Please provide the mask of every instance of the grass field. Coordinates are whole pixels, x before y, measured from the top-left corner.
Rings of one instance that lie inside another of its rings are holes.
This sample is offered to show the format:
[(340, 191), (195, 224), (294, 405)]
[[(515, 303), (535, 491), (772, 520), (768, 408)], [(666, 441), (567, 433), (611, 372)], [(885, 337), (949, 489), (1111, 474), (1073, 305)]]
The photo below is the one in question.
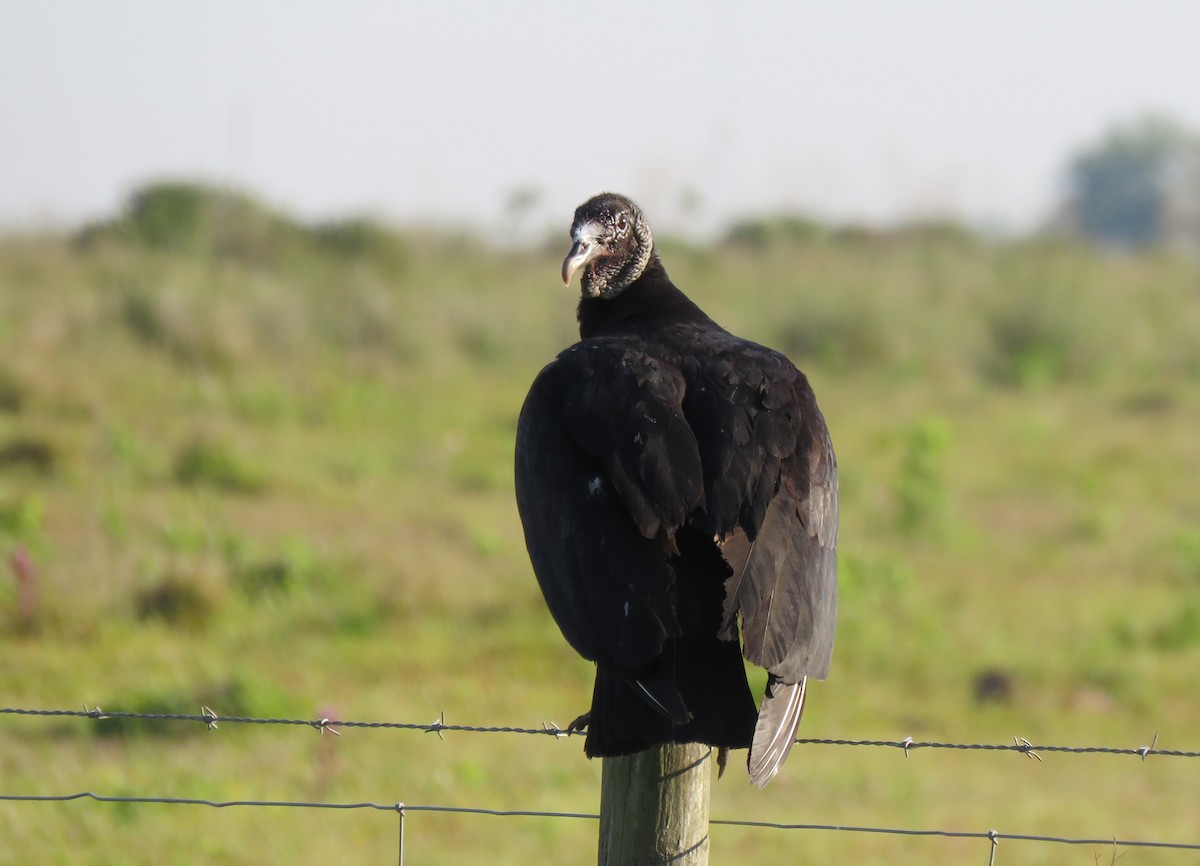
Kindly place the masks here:
[[(540, 599), (523, 547), (512, 495), (511, 459), (516, 413), (536, 371), (574, 338), (574, 294), (556, 281), (562, 243), (531, 251), (499, 251), (467, 236), (389, 232), (365, 222), (304, 227), (241, 199), (189, 222), (143, 209), (77, 236), (0, 239), (0, 706), (186, 712), (427, 722), (530, 726), (571, 720), (589, 701), (591, 670), (564, 644)], [(706, 248), (664, 241), (660, 251), (675, 280), (731, 331), (783, 348), (810, 373), (836, 441), (842, 473), (841, 600), (833, 674), (812, 689), (801, 736), (1101, 745), (1200, 749), (1200, 265), (1167, 255), (1115, 256), (1043, 240), (993, 245), (936, 225), (877, 235), (767, 219)], [(600, 766), (583, 758), (579, 739), (352, 730), (337, 738), (298, 728), (0, 717), (0, 794), (97, 794), (429, 804), (591, 812), (597, 808)], [(1190, 759), (917, 751), (799, 747), (767, 791), (753, 790), (739, 767), (714, 787), (712, 817), (1196, 842), (1200, 775)], [(0, 864), (393, 863), (397, 819), (385, 813), (0, 802)], [(412, 814), (405, 851), (413, 863), (593, 863), (596, 829), (593, 822)], [(713, 862), (984, 862), (988, 842), (714, 827)], [(999, 864), (1108, 863), (1112, 850), (1005, 842)], [(1194, 854), (1129, 849), (1122, 865), (1194, 862)]]

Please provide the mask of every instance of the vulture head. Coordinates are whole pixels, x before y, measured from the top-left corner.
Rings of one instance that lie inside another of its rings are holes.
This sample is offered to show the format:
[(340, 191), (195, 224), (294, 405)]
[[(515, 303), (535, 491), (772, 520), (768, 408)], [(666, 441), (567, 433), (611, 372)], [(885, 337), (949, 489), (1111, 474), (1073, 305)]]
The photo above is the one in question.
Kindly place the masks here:
[(562, 265), (563, 282), (569, 285), (572, 275), (582, 269), (581, 290), (585, 298), (613, 298), (640, 277), (653, 256), (653, 236), (640, 209), (626, 197), (611, 193), (603, 193), (592, 198), (576, 209), (570, 232), (572, 246)]

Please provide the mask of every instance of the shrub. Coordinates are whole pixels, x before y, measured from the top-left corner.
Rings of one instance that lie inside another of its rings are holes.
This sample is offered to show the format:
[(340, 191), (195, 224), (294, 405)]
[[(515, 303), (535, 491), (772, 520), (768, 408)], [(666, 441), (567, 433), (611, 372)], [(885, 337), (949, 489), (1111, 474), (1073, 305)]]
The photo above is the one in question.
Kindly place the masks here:
[(26, 401), (26, 390), (18, 379), (8, 370), (0, 368), (0, 413), (18, 414), (24, 406)]
[(135, 612), (139, 621), (159, 620), (167, 624), (187, 627), (193, 629), (200, 629), (207, 625), (217, 610), (216, 594), (198, 578), (179, 573), (168, 573), (153, 585), (138, 592), (135, 597)]
[(724, 239), (725, 243), (760, 250), (777, 243), (808, 243), (825, 238), (828, 234), (827, 226), (816, 220), (798, 215), (783, 215), (771, 217), (744, 219), (733, 224), (727, 232)]
[(316, 247), (343, 259), (369, 260), (389, 270), (396, 271), (404, 267), (408, 258), (407, 248), (402, 238), (373, 220), (362, 218), (352, 218), (343, 220), (320, 223), (307, 230), (306, 235)]
[(945, 452), (949, 439), (949, 431), (945, 422), (939, 419), (927, 419), (913, 426), (908, 433), (898, 475), (895, 482), (894, 493), (897, 506), (897, 527), (905, 535), (914, 536), (936, 529), (942, 520), (946, 505), (946, 489), (942, 474)]
[(39, 497), (31, 495), (4, 499), (0, 499), (0, 539), (8, 538), (25, 541), (34, 541), (42, 528), (44, 508), (42, 501)]
[(45, 440), (26, 437), (17, 437), (0, 446), (0, 470), (18, 469), (45, 476), (53, 473), (57, 465), (58, 455), (53, 445)]
[(190, 443), (183, 448), (175, 461), (174, 476), (179, 483), (191, 486), (206, 486), (225, 492), (240, 494), (257, 494), (265, 488), (265, 482), (261, 473), (249, 465), (224, 444), (210, 441), (198, 440)]

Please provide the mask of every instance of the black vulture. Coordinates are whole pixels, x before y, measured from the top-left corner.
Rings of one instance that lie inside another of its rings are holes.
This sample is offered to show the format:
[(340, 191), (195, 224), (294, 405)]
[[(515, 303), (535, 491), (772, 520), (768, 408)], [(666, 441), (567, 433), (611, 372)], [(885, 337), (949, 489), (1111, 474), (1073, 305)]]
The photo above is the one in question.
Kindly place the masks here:
[[(760, 788), (773, 778), (794, 743), (808, 677), (825, 678), (831, 659), (836, 609), (837, 469), (829, 432), (808, 382), (784, 355), (723, 330), (673, 284), (661, 263), (643, 212), (628, 198), (606, 192), (577, 208), (570, 231), (572, 244), (561, 270), (565, 285), (581, 270), (580, 339), (537, 375), (520, 414), (516, 444), (516, 496), (531, 562), (550, 611), (570, 645), (597, 666), (591, 709), (574, 724), (587, 727), (585, 750), (589, 756), (623, 756), (666, 742), (701, 742), (724, 749), (749, 747), (749, 776)], [(760, 711), (750, 691), (741, 655), (769, 672)]]

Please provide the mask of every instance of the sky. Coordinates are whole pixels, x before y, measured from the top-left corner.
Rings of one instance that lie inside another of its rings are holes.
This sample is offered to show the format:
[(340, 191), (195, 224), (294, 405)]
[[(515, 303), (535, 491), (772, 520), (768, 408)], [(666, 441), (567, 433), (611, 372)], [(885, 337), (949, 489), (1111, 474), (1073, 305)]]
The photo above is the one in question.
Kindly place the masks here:
[(565, 227), (575, 206), (601, 189), (622, 192), (637, 200), (655, 224), (699, 232), (747, 214), (788, 211), (839, 221), (876, 222), (948, 216), (1000, 230), (1024, 230), (1044, 220), (1061, 196), (1068, 159), (1114, 124), (1154, 111), (1200, 130), (1200, 4), (1186, 0), (1004, 0), (806, 0), (727, 3), (677, 0), (509, 0), (505, 3), (221, 0), (185, 4), (161, 0), (8, 2), (0, 4), (0, 226), (71, 225), (112, 213), (138, 184), (161, 179), (198, 179), (237, 186), (307, 220), (366, 214), (402, 223), (426, 220), (508, 232), (515, 191), (537, 193), (523, 223)]

